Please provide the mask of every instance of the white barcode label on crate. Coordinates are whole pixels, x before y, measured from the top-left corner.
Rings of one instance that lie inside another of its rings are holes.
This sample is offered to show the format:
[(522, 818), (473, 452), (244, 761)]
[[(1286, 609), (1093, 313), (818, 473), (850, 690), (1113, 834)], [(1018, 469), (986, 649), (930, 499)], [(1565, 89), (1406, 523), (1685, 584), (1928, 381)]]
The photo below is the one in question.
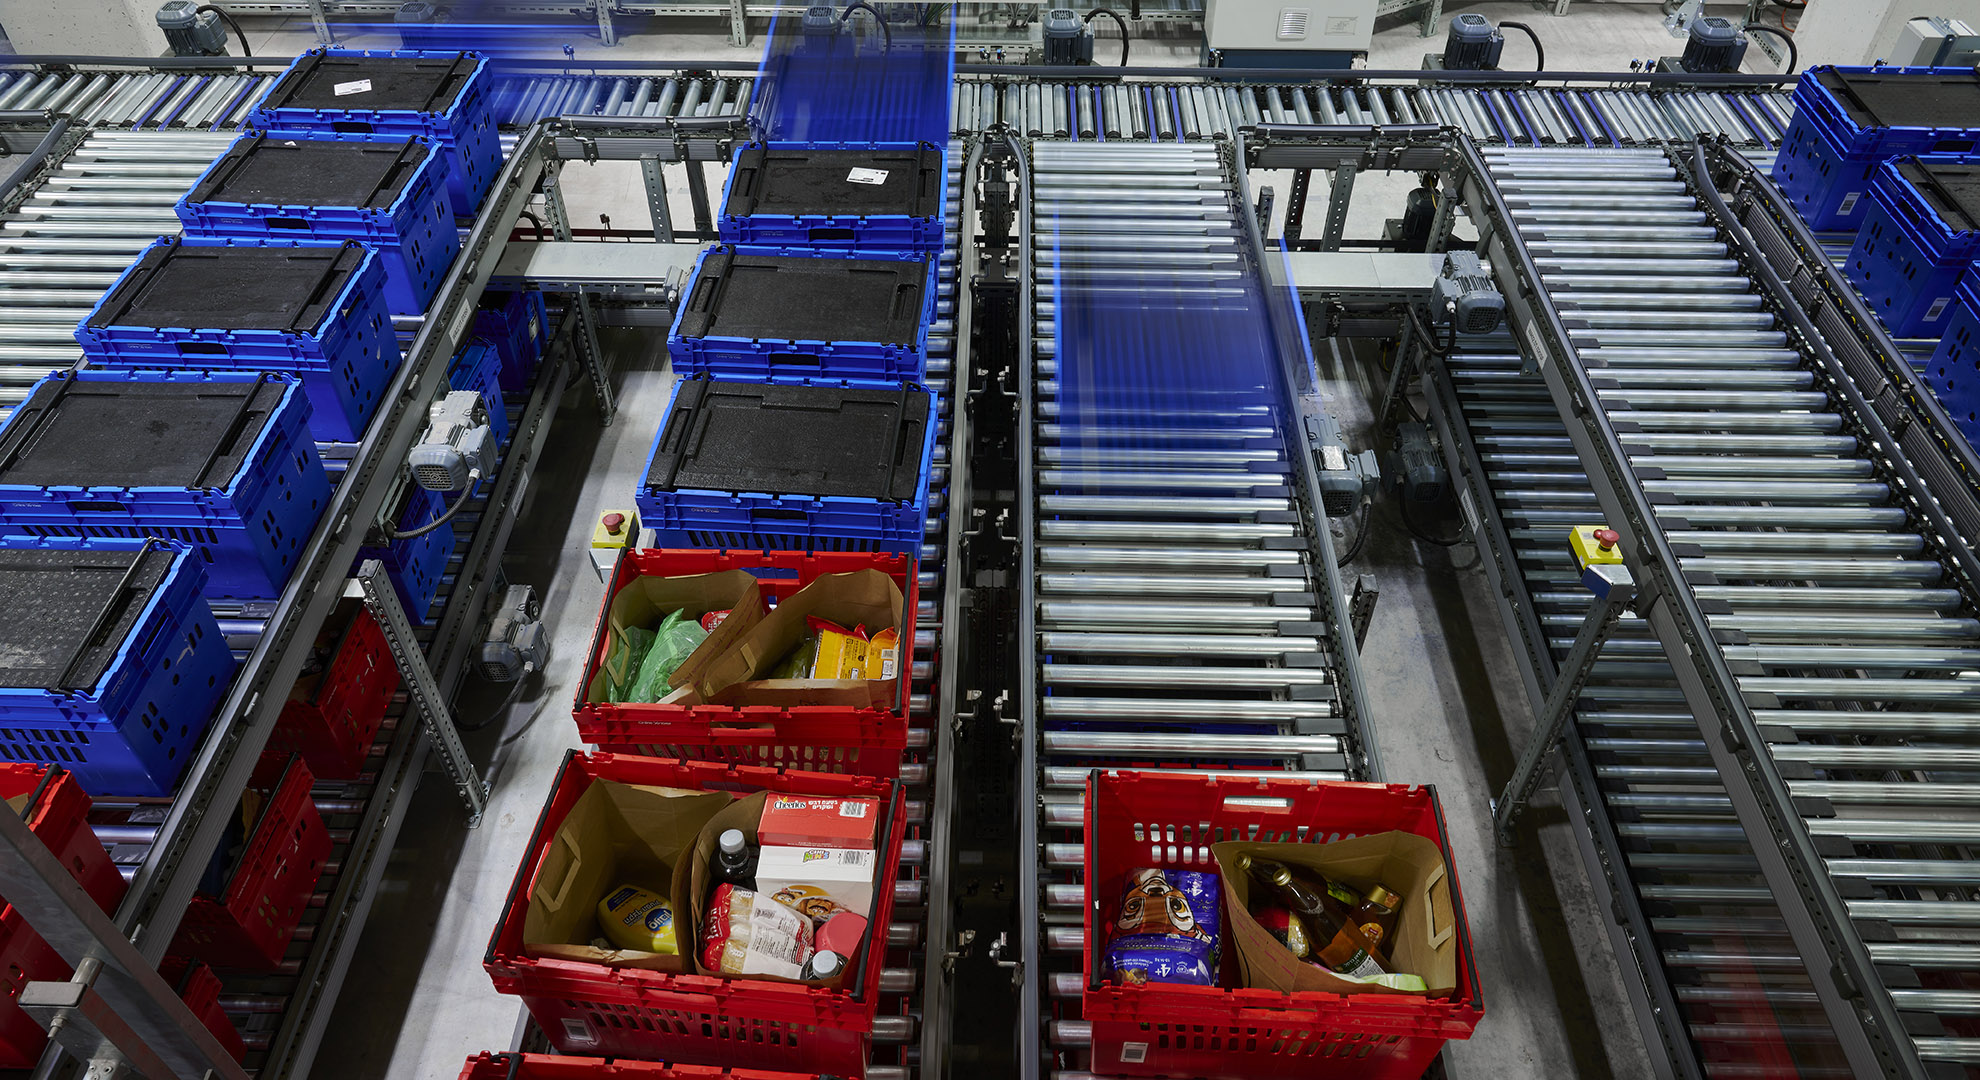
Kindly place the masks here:
[(1124, 1064), (1141, 1064), (1145, 1062), (1149, 1043), (1141, 1042), (1128, 1042), (1122, 1044), (1120, 1054), (1120, 1062)]
[(1925, 322), (1935, 322), (1942, 316), (1952, 299), (1949, 295), (1935, 300), (1924, 317)]
[(1839, 205), (1838, 210), (1839, 215), (1846, 216), (1851, 213), (1863, 193), (1859, 191), (1847, 193)]
[(339, 97), (368, 92), (372, 91), (372, 82), (368, 79), (362, 79), (334, 84), (333, 91), (334, 95)]
[(868, 168), (853, 168), (849, 172), (847, 179), (849, 182), (868, 185), (879, 185), (884, 184), (888, 176), (888, 171)]
[(589, 1025), (584, 1019), (575, 1017), (566, 1017), (561, 1019), (567, 1040), (590, 1043), (596, 1040)]

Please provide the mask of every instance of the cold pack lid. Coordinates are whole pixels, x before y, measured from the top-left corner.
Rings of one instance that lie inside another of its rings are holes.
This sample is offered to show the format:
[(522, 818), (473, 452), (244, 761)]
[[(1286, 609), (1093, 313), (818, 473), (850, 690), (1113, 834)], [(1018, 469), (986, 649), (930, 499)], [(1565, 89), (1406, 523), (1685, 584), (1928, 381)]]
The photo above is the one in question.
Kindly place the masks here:
[(869, 388), (724, 382), (697, 378), (682, 381), (648, 472), (647, 486), (663, 490), (698, 489), (728, 492), (856, 497), (901, 502), (916, 498), (930, 406), (927, 391), (913, 388)]
[(142, 382), (133, 380), (60, 378), (40, 384), (0, 431), (0, 484), (39, 487), (129, 487), (224, 488), (242, 468), (258, 436), (292, 384), (262, 375), (251, 380)]
[(918, 340), (927, 278), (925, 261), (822, 258), (746, 253), (724, 246), (709, 253), (697, 270), (678, 329), (686, 337), (874, 342), (909, 346)]
[(900, 215), (923, 218), (936, 216), (944, 196), (942, 154), (930, 144), (828, 149), (770, 146), (751, 144), (737, 157), (726, 210), (727, 215)]
[(178, 553), (173, 549), (150, 543), (141, 549), (90, 549), (0, 548), (0, 687), (82, 689), (95, 686), (134, 627), (153, 591), (163, 582)]
[(199, 181), (186, 198), (192, 203), (221, 202), (291, 206), (316, 206), (385, 209), (395, 204), (431, 150), (428, 142), (414, 138), (378, 141), (254, 135), (238, 141)]
[(1833, 94), (1854, 122), (1861, 128), (1890, 127), (1980, 128), (1980, 74), (1969, 72), (1937, 74), (1882, 72), (1846, 72), (1830, 69), (1815, 73), (1816, 80)]
[(408, 111), (445, 114), (455, 103), (482, 61), (475, 53), (414, 56), (367, 55), (349, 52), (313, 51), (300, 58), (267, 94), (261, 109), (297, 108), (332, 111)]
[(1949, 162), (1921, 162), (1915, 157), (1901, 160), (1896, 164), (1900, 175), (1916, 188), (1942, 220), (1955, 231), (1966, 232), (1980, 229), (1980, 164), (1957, 164)]
[(363, 246), (351, 241), (337, 247), (194, 246), (176, 243), (153, 246), (101, 302), (85, 325), (96, 328), (116, 326), (309, 332), (321, 325), (367, 253)]

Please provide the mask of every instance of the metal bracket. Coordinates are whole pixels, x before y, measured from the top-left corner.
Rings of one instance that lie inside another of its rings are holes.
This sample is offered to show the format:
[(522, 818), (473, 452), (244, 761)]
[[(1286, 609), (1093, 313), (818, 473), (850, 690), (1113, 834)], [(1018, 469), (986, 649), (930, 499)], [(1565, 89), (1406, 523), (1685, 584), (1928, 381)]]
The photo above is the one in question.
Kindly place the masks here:
[(645, 156), (640, 159), (654, 237), (658, 242), (673, 243), (675, 239), (664, 173), (664, 166), (657, 157)]
[(1559, 668), (1559, 675), (1538, 716), (1535, 729), (1502, 794), (1492, 804), (1495, 832), (1501, 846), (1513, 845), (1515, 821), (1537, 784), (1544, 761), (1560, 738), (1603, 645), (1620, 617), (1637, 596), (1634, 581), (1624, 564), (1595, 564), (1584, 569), (1584, 579), (1596, 593), (1597, 602), (1589, 611), (1569, 653)]
[(1336, 251), (1340, 249), (1344, 236), (1352, 194), (1356, 178), (1356, 170), (1349, 168), (1337, 168), (1333, 174), (1321, 246), (1323, 250)]
[[(616, 402), (598, 336), (593, 297), (581, 287), (573, 294), (573, 304), (579, 316), (578, 345), (581, 359), (593, 389), (603, 425), (611, 426), (616, 410)], [(561, 193), (560, 181), (562, 165), (558, 163), (546, 168), (542, 183), (546, 211), (553, 236), (559, 241), (570, 241), (573, 237), (567, 206)]]
[(334, 46), (337, 42), (328, 20), (324, 0), (308, 0), (307, 5), (311, 22), (317, 39), (321, 45)]
[(601, 45), (609, 47), (619, 44), (613, 19), (615, 0), (594, 0)]
[(1375, 575), (1363, 573), (1358, 576), (1349, 600), (1349, 615), (1357, 650), (1363, 646), (1380, 593)]
[(363, 600), (381, 628), (424, 729), (468, 809), (470, 829), (479, 825), (490, 789), (469, 758), (447, 706), (446, 697), (428, 665), (381, 561), (367, 558), (361, 565), (355, 577), (362, 591)]

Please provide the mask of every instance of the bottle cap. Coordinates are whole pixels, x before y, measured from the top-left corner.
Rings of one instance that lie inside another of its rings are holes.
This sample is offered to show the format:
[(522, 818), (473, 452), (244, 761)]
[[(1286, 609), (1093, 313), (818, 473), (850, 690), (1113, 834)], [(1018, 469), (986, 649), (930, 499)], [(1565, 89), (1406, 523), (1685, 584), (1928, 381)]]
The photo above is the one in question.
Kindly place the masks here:
[(821, 950), (814, 953), (810, 961), (812, 977), (816, 979), (822, 979), (834, 977), (843, 965), (843, 958), (838, 954), (830, 950)]
[(720, 851), (726, 855), (738, 855), (744, 852), (746, 844), (744, 834), (738, 829), (729, 829), (720, 834), (718, 841)]
[(1380, 884), (1372, 885), (1365, 895), (1366, 900), (1385, 908), (1393, 908), (1398, 907), (1401, 899)]

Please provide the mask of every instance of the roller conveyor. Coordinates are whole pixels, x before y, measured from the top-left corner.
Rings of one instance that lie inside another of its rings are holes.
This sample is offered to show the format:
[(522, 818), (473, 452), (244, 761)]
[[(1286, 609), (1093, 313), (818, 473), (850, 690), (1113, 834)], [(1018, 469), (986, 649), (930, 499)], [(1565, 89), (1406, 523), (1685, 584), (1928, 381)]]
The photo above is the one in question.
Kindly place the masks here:
[[(1369, 777), (1352, 641), (1336, 614), (1339, 588), (1330, 547), (1314, 541), (1299, 476), (1305, 444), (1289, 440), (1299, 421), (1273, 370), (1277, 356), (1249, 356), (1250, 342), (1232, 342), (1234, 369), (1255, 362), (1269, 385), (1170, 382), (1148, 339), (1166, 333), (1171, 286), (1189, 290), (1177, 303), (1214, 305), (1264, 292), (1227, 151), (1210, 146), (1039, 142), (1030, 143), (1031, 408), (1030, 547), (1036, 738), (1031, 744), (1042, 800), (1037, 834), (1041, 856), (1036, 954), (1046, 970), (1030, 977), (1044, 1003), (1030, 999), (1026, 1034), (1060, 1065), (1084, 1058), (1075, 1020), (1080, 947), (1078, 872), (1083, 866), (1083, 785), (1090, 767), (1129, 766), (1333, 779)], [(1089, 272), (1148, 283), (1149, 295), (1090, 283)], [(1181, 217), (1210, 226), (1178, 237), (1172, 224)], [(1066, 340), (1080, 341), (1078, 355), (1061, 355)]]
[[(1596, 268), (1552, 243), (1568, 227), (1628, 248), (1643, 219), (1668, 212), (1672, 186), (1691, 191), (1691, 174), (1660, 152), (1567, 152), (1485, 147), (1478, 157), (1544, 291), (1531, 310), (1557, 313), (1569, 348), (1516, 344), (1510, 335), (1466, 340), (1434, 365), (1439, 422), (1475, 482), (1471, 521), (1509, 586), (1528, 597), (1521, 636), (1549, 650), (1528, 672), (1544, 685), (1591, 605), (1565, 549), (1570, 526), (1615, 519), (1615, 496), (1589, 483), (1590, 440), (1560, 422), (1563, 389), (1583, 375), (1624, 463), (1619, 488), (1643, 500), (1677, 586), (1698, 609), (1731, 700), (1758, 730), (1756, 765), (1781, 781), (1781, 813), (1769, 824), (1743, 778), (1729, 791), (1721, 778), (1730, 741), (1718, 716), (1694, 713), (1702, 688), (1663, 658), (1675, 637), (1663, 614), (1622, 620), (1595, 663), (1566, 738), (1563, 795), (1626, 855), (1630, 874), (1601, 874), (1645, 932), (1619, 947), (1646, 975), (1637, 1003), (1649, 1037), (1680, 1048), (1681, 1075), (1720, 1075), (1728, 1065), (1780, 1075), (1927, 1075), (1926, 1068), (1980, 1063), (1965, 1053), (1977, 958), (1962, 941), (1972, 919), (1967, 852), (1980, 827), (1980, 788), (1974, 785), (1976, 622), (1970, 580), (1915, 512), (1906, 477), (1863, 449), (1874, 441), (1768, 289), (1749, 278), (1745, 250), (1717, 222), (1679, 258), (1659, 258), (1660, 289), (1641, 289), (1626, 264)], [(1666, 390), (1667, 354), (1695, 349), (1700, 314), (1744, 313), (1711, 336), (1711, 363), (1692, 366), (1683, 392)], [(1800, 844), (1814, 857), (1808, 896), (1780, 884), (1776, 851)], [(1613, 205), (1613, 227), (1560, 223), (1581, 194)], [(1839, 915), (1822, 947), (1810, 947), (1827, 898)], [(1521, 343), (1546, 341), (1535, 315), (1513, 320)], [(1466, 188), (1473, 215), (1498, 216), (1480, 188)], [(1844, 1004), (1838, 980), (1857, 979), (1865, 1002)], [(1778, 831), (1793, 838), (1755, 850), (1748, 839)], [(1510, 253), (1493, 251), (1501, 282), (1512, 282)], [(1726, 283), (1728, 256), (1740, 267), (1737, 294)]]

